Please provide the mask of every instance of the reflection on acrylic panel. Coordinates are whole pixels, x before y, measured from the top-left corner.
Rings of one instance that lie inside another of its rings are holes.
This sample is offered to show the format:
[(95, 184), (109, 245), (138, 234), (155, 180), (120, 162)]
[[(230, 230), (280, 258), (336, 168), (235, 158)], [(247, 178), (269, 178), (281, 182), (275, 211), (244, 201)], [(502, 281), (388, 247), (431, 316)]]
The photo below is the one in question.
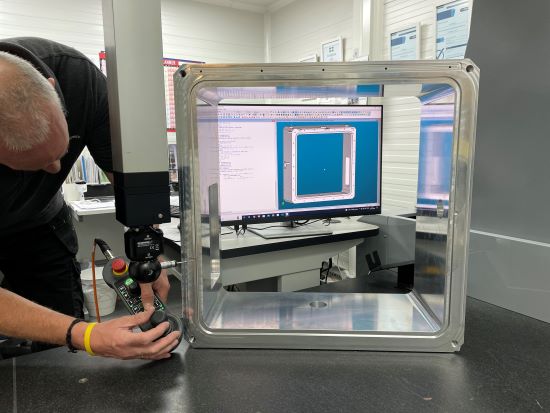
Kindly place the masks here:
[(177, 157), (177, 149), (175, 144), (169, 144), (168, 147), (169, 169), (170, 182), (178, 182), (178, 174), (177, 170), (178, 166)]
[(419, 207), (427, 208), (435, 207), (440, 200), (446, 208), (448, 207), (451, 178), (453, 136), (454, 104), (437, 104), (435, 105), (425, 105), (422, 110), (420, 129), (419, 165), (418, 178), (418, 194), (417, 203)]
[(418, 306), (418, 302), (409, 294), (311, 293), (292, 292), (294, 293), (226, 293), (217, 308), (208, 324), (210, 328), (219, 329), (274, 330), (299, 331), (310, 330), (326, 330), (350, 332), (380, 331), (397, 333), (410, 332), (434, 332), (439, 328), (431, 317)]

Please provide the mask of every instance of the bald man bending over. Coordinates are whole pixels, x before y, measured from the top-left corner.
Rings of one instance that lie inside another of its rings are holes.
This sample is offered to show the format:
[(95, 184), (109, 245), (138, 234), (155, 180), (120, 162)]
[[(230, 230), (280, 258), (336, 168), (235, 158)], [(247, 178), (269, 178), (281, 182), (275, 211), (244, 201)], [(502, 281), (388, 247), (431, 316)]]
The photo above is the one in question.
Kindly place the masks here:
[[(31, 339), (35, 343), (67, 344), (70, 348), (83, 349), (87, 322), (77, 320), (83, 318), (83, 297), (78, 263), (75, 259), (78, 245), (69, 210), (60, 193), (61, 186), (85, 145), (96, 162), (109, 176), (112, 170), (106, 78), (84, 55), (74, 49), (48, 40), (35, 38), (0, 39), (0, 271), (4, 276), (0, 296), (0, 333), (8, 336)], [(174, 332), (159, 340), (169, 323), (164, 323), (146, 332), (132, 332), (133, 328), (147, 321), (152, 313), (152, 304), (149, 311), (133, 316), (128, 316), (98, 324), (91, 332), (90, 345), (95, 354), (112, 357), (159, 359), (169, 357), (169, 351), (175, 347), (179, 333)], [(143, 291), (152, 296), (152, 288), (165, 300), (169, 286), (165, 275), (151, 286), (145, 284)]]

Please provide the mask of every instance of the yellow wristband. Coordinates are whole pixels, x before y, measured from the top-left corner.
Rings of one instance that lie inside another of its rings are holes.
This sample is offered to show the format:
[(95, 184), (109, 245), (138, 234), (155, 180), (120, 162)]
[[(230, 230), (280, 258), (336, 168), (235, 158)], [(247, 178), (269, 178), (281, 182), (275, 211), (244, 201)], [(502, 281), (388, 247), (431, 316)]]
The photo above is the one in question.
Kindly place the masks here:
[(85, 331), (84, 338), (84, 344), (86, 352), (92, 356), (95, 356), (95, 354), (92, 350), (90, 344), (91, 333), (93, 329), (97, 323), (95, 322), (91, 322), (93, 323), (89, 323)]

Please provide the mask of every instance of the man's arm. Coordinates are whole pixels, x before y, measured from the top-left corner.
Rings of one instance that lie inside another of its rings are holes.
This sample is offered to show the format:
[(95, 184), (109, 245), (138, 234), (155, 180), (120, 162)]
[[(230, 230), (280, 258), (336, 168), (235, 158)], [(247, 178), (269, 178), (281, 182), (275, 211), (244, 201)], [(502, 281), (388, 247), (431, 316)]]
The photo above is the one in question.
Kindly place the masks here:
[[(169, 326), (167, 322), (162, 323), (156, 327), (146, 332), (133, 333), (132, 329), (146, 322), (152, 314), (151, 310), (132, 316), (127, 316), (107, 321), (96, 325), (92, 331), (90, 345), (95, 354), (103, 356), (124, 359), (140, 358), (157, 360), (170, 357), (170, 352), (177, 344), (180, 332), (173, 332), (165, 337), (159, 339)], [(55, 344), (64, 345), (67, 329), (74, 318), (48, 309), (21, 297), (4, 289), (0, 288), (0, 333), (12, 337), (23, 338)], [(84, 349), (84, 334), (88, 323), (82, 322), (75, 325), (72, 330), (72, 342), (75, 348)]]

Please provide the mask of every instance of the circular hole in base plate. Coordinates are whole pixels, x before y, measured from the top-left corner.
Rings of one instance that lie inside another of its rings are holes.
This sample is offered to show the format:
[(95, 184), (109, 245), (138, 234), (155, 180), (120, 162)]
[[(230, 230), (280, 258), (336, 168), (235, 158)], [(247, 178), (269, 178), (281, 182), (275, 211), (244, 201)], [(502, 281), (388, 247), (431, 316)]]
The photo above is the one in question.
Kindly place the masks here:
[(315, 308), (323, 308), (328, 306), (329, 305), (325, 302), (321, 301), (314, 301), (309, 303), (310, 307)]

